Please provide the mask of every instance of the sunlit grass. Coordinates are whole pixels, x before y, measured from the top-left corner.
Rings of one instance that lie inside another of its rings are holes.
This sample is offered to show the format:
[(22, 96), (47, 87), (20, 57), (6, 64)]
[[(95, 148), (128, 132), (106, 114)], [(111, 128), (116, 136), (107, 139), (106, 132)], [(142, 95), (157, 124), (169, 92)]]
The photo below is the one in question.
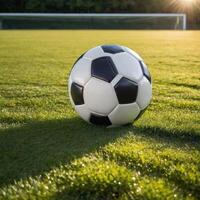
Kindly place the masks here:
[[(69, 31), (0, 31), (0, 188), (0, 199), (73, 199), (116, 199), (120, 200), (137, 199), (198, 199), (200, 192), (200, 93), (200, 32), (156, 31)], [(80, 119), (71, 107), (67, 93), (67, 78), (73, 63), (79, 55), (94, 46), (108, 43), (121, 44), (129, 47), (140, 53), (149, 67), (153, 78), (153, 99), (151, 105), (141, 119), (136, 122), (134, 126), (130, 126), (114, 129), (101, 128), (89, 125)]]

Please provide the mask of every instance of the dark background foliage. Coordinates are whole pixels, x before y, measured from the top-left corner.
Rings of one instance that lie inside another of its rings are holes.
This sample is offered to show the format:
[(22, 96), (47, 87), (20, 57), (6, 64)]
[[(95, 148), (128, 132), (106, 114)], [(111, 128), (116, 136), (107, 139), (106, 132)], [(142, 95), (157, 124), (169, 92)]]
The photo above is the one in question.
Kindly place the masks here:
[(0, 0), (0, 12), (38, 12), (69, 13), (128, 13), (147, 13), (168, 12), (166, 13), (173, 12), (183, 12), (188, 14), (188, 21), (193, 24), (197, 24), (200, 23), (200, 0), (195, 0), (195, 3), (189, 7), (181, 5), (180, 0), (41, 0)]

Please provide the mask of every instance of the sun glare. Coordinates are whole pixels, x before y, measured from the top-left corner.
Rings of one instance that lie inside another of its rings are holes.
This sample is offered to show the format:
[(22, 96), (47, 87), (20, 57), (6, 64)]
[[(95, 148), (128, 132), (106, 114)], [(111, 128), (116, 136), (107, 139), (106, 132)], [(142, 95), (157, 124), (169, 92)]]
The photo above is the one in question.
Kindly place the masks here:
[(174, 7), (177, 11), (182, 12), (192, 12), (192, 11), (196, 5), (197, 1), (198, 0), (171, 0), (170, 2), (170, 6)]
[(194, 2), (194, 0), (178, 0), (180, 3), (185, 4), (190, 4)]

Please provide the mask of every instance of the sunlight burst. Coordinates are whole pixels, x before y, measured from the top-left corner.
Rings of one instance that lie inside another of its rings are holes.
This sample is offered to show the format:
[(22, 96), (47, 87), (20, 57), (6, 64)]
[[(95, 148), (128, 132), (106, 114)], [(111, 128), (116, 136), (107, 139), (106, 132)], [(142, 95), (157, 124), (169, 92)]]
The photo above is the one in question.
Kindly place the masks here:
[(178, 0), (181, 4), (188, 5), (186, 4), (191, 4), (195, 1), (193, 0)]
[(177, 10), (177, 11), (182, 12), (190, 12), (190, 14), (196, 5), (197, 1), (198, 0), (171, 0), (170, 2), (170, 6), (171, 6)]

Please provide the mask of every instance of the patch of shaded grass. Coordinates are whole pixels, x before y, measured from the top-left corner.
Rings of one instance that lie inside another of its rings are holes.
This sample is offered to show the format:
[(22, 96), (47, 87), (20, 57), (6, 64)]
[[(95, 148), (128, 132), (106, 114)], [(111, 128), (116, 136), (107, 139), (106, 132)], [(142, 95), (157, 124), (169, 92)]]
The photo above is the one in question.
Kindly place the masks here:
[(54, 120), (39, 122), (29, 121), (19, 127), (13, 128), (9, 128), (0, 131), (0, 155), (1, 153), (0, 161), (1, 165), (0, 172), (0, 185), (11, 183), (15, 180), (17, 180), (31, 176), (35, 176), (50, 170), (61, 164), (65, 164), (74, 159), (92, 151), (108, 143), (125, 134), (130, 128), (117, 129), (109, 134), (101, 134), (101, 129), (89, 125), (85, 123), (78, 117), (60, 120)]

